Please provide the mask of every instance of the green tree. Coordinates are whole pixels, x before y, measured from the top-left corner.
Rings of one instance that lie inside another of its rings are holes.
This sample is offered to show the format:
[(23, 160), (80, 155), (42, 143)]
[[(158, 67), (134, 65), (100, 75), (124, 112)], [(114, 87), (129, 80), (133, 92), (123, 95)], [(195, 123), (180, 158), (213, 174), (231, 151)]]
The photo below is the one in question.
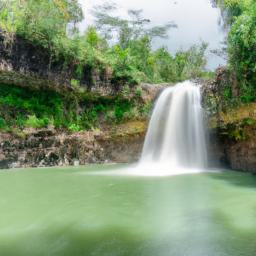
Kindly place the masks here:
[(108, 40), (113, 39), (113, 36), (117, 36), (119, 43), (122, 48), (128, 47), (129, 42), (133, 40), (137, 40), (144, 37), (147, 37), (151, 40), (156, 37), (167, 38), (167, 33), (170, 28), (175, 28), (178, 26), (172, 22), (170, 22), (161, 26), (150, 26), (151, 20), (147, 19), (142, 16), (143, 10), (128, 10), (128, 20), (115, 15), (117, 8), (116, 4), (112, 3), (106, 3), (99, 6), (94, 7), (93, 12), (92, 12), (95, 18), (96, 28), (101, 32), (102, 36)]
[(235, 73), (236, 77), (240, 84), (240, 90), (243, 101), (251, 101), (255, 99), (256, 95), (256, 4), (251, 6), (250, 10), (243, 12), (243, 14), (239, 16), (233, 24), (228, 37), (228, 46), (229, 60), (230, 66)]

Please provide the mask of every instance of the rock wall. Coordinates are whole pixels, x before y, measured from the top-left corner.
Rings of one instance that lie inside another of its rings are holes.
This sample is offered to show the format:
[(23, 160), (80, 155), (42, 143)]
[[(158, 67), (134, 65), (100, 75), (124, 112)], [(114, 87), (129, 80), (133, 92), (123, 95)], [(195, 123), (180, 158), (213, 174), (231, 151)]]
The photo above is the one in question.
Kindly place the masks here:
[(230, 72), (225, 69), (218, 69), (216, 75), (216, 79), (209, 84), (206, 84), (203, 89), (203, 103), (209, 118), (208, 120), (209, 130), (209, 157), (211, 166), (216, 167), (224, 167), (239, 171), (243, 171), (256, 173), (256, 103), (252, 103), (242, 104), (239, 100), (239, 87), (236, 80), (235, 80)]
[(146, 127), (146, 122), (136, 121), (113, 127), (105, 132), (98, 132), (92, 131), (70, 134), (49, 129), (37, 130), (28, 130), (21, 134), (0, 133), (0, 168), (34, 167), (55, 166), (61, 166), (74, 165), (78, 163), (82, 165), (90, 163), (106, 163), (110, 162), (119, 163), (128, 163), (138, 161), (142, 149)]
[[(22, 131), (19, 130), (10, 132), (0, 132), (0, 169), (7, 168), (30, 167), (59, 166), (64, 166), (73, 165), (78, 162), (82, 165), (90, 163), (128, 163), (135, 162), (139, 159), (142, 149), (145, 135), (147, 127), (148, 119), (131, 121), (122, 124), (110, 126), (103, 125), (98, 131), (86, 131), (74, 133), (52, 129), (26, 129)], [(167, 85), (157, 85), (141, 84), (141, 101), (145, 104), (153, 102), (161, 91)]]
[(211, 117), (209, 124), (210, 126), (210, 147), (209, 151), (213, 165), (225, 166), (234, 170), (251, 172), (256, 173), (256, 103), (251, 103), (233, 108), (225, 113), (222, 112), (215, 116)]
[(256, 131), (251, 129), (250, 127), (245, 128), (250, 135), (250, 136), (245, 139), (237, 141), (229, 137), (223, 138), (223, 135), (220, 135), (220, 131), (216, 130), (212, 130), (211, 133), (210, 155), (210, 161), (211, 167), (226, 168), (232, 169), (232, 170), (249, 172), (256, 173)]
[[(0, 29), (0, 83), (38, 89), (54, 89), (60, 92), (75, 91), (77, 88), (71, 85), (71, 81), (75, 76), (76, 65), (72, 63), (68, 65), (65, 64), (65, 60), (60, 56), (58, 60), (54, 60), (51, 58), (50, 51), (40, 46), (32, 44), (31, 42), (16, 35), (8, 34), (4, 32)], [(81, 88), (83, 88), (87, 91), (91, 91), (94, 93), (98, 93), (102, 95), (109, 95), (114, 93), (118, 90), (118, 86), (111, 84), (111, 80), (112, 72), (107, 66), (101, 70), (94, 70), (90, 67), (85, 65), (82, 71), (82, 75), (80, 78), (76, 78), (79, 82)]]
[[(77, 108), (77, 112), (83, 112), (87, 106), (85, 103), (95, 104), (100, 99), (115, 99), (117, 96), (126, 100), (132, 100), (136, 99), (135, 105), (148, 106), (154, 101), (158, 94), (167, 84), (157, 85), (143, 84), (134, 86), (129, 90), (128, 95), (123, 95), (123, 92), (119, 86), (111, 83), (112, 72), (106, 67), (101, 70), (93, 70), (87, 66), (83, 67), (82, 75), (79, 79), (79, 86), (72, 86), (71, 83), (74, 74), (75, 66), (71, 64), (68, 66), (63, 65), (64, 61), (60, 59), (56, 60), (51, 59), (50, 52), (46, 49), (34, 44), (15, 35), (8, 34), (0, 30), (0, 85), (5, 85), (25, 88), (28, 92), (33, 91), (40, 93), (41, 91), (56, 92), (65, 97), (65, 102), (69, 105), (71, 101), (75, 101)], [(91, 131), (76, 133), (70, 133), (66, 131), (59, 131), (52, 129), (33, 130), (26, 129), (22, 131), (15, 127), (12, 132), (0, 132), (0, 168), (74, 165), (78, 160), (80, 164), (110, 162), (120, 162), (124, 163), (136, 161), (139, 157), (143, 144), (147, 121), (132, 121), (122, 125), (110, 127), (105, 127), (105, 123), (100, 123), (99, 132)], [(0, 118), (3, 113), (6, 106), (2, 106), (0, 113)], [(14, 118), (19, 109), (14, 112)], [(146, 117), (135, 117), (141, 119)]]

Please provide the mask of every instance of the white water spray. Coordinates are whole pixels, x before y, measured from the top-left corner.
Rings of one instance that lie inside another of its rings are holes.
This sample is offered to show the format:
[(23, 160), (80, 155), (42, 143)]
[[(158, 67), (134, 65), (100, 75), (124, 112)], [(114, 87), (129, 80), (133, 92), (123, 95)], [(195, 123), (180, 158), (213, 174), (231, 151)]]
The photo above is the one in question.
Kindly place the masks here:
[(200, 88), (190, 81), (180, 83), (173, 87), (169, 87), (162, 92), (157, 101), (153, 112), (146, 137), (140, 162), (138, 168), (138, 174), (151, 175), (169, 175), (203, 171), (204, 166), (206, 168), (207, 159), (205, 133), (203, 122), (203, 111), (201, 104)]
[(196, 173), (204, 171), (207, 163), (207, 158), (205, 132), (203, 118), (203, 110), (201, 106), (201, 101), (200, 88), (189, 80), (168, 88), (163, 91), (156, 102), (150, 122), (143, 149), (142, 155), (140, 161), (135, 167), (131, 167), (116, 171), (102, 172), (97, 174), (147, 176), (163, 176), (176, 175), (188, 173)]

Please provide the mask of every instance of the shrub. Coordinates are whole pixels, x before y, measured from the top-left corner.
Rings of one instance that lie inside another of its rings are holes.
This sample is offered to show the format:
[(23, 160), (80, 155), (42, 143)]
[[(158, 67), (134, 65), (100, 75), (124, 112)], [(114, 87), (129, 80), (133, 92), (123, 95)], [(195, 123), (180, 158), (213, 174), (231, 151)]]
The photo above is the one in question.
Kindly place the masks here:
[(0, 130), (3, 129), (5, 129), (7, 125), (6, 126), (6, 121), (2, 118), (0, 116)]
[(79, 87), (79, 85), (80, 85), (78, 80), (74, 79), (71, 79), (71, 83), (70, 81), (71, 85), (71, 86), (75, 87)]
[(74, 124), (70, 124), (68, 127), (68, 131), (69, 130), (72, 132), (78, 132), (82, 129), (81, 128), (79, 125), (72, 123)]
[(139, 97), (140, 98), (142, 94), (142, 89), (138, 87), (138, 89), (137, 87), (135, 93), (136, 97)]
[(48, 123), (49, 125), (49, 120), (48, 118), (44, 118), (40, 119), (38, 118), (34, 115), (29, 115), (27, 119), (24, 124), (26, 128), (27, 127), (36, 128), (40, 128), (47, 127)]

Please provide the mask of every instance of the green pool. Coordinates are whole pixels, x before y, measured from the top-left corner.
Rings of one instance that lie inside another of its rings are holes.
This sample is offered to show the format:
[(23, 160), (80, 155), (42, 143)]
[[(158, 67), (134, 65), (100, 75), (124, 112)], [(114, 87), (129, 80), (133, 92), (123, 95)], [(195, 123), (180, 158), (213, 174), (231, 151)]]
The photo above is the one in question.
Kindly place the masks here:
[(94, 175), (93, 171), (103, 171), (112, 167), (88, 166), (90, 167), (66, 168), (29, 169), (0, 172), (0, 256), (35, 256), (40, 255), (79, 256), (174, 256), (256, 256), (256, 177), (248, 174), (231, 172), (211, 173), (165, 177), (144, 177), (101, 175)]

